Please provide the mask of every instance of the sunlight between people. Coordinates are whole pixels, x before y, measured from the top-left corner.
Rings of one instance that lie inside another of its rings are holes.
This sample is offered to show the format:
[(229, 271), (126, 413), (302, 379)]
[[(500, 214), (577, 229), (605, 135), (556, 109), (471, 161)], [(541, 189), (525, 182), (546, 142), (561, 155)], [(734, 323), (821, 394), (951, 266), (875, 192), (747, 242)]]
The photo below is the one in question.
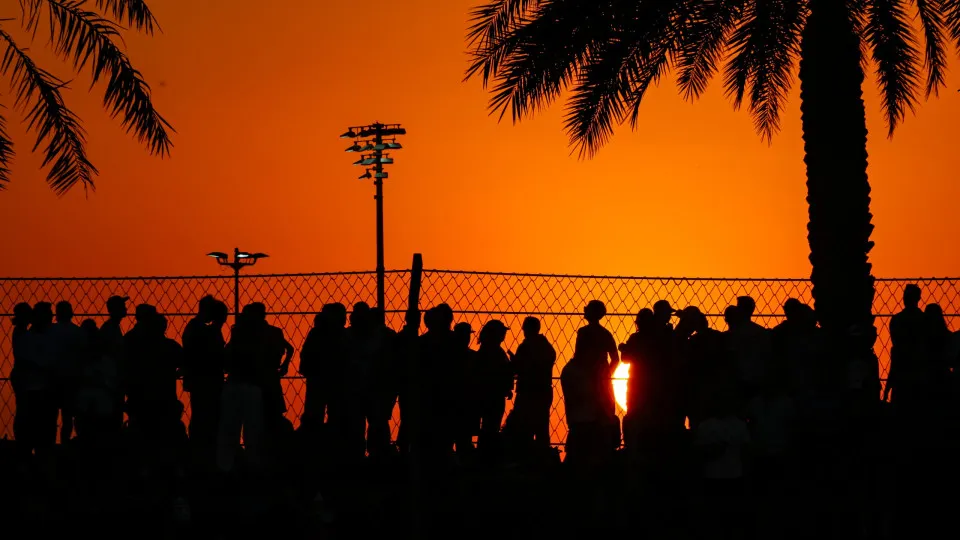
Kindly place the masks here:
[(627, 412), (627, 387), (630, 374), (630, 363), (621, 362), (616, 369), (613, 376), (613, 385), (615, 401), (624, 412)]

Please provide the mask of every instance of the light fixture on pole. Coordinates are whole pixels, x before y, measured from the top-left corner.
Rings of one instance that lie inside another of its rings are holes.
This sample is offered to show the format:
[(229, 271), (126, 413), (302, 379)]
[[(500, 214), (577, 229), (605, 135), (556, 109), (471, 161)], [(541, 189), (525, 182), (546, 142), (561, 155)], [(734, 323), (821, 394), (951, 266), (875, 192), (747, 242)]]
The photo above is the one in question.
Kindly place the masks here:
[(353, 164), (369, 168), (358, 178), (362, 180), (373, 178), (376, 190), (377, 266), (377, 307), (385, 309), (384, 295), (385, 281), (383, 224), (383, 180), (389, 177), (383, 166), (395, 163), (393, 158), (383, 153), (388, 150), (398, 150), (403, 147), (395, 138), (406, 134), (406, 130), (399, 124), (384, 124), (376, 122), (370, 125), (349, 127), (340, 137), (354, 139), (354, 143), (345, 152), (360, 152), (362, 157)]
[(220, 252), (209, 252), (207, 256), (214, 258), (219, 265), (231, 268), (234, 272), (234, 318), (238, 316), (240, 311), (239, 302), (240, 287), (239, 286), (239, 276), (242, 268), (255, 265), (258, 260), (269, 256), (264, 253), (248, 253), (235, 248), (234, 253), (233, 261), (229, 261), (229, 257), (226, 253)]

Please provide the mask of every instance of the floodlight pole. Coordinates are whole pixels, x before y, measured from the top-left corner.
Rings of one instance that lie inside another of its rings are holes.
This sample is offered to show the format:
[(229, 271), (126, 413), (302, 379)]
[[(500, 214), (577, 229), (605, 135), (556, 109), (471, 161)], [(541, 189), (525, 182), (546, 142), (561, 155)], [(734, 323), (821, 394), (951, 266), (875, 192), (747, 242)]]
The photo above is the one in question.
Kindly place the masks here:
[[(383, 181), (388, 175), (384, 170), (384, 165), (392, 163), (392, 158), (384, 156), (385, 150), (403, 148), (394, 138), (398, 135), (405, 135), (407, 131), (398, 124), (385, 124), (376, 122), (370, 125), (359, 127), (352, 127), (340, 137), (353, 139), (354, 143), (346, 152), (372, 153), (363, 156), (355, 165), (372, 166), (375, 189), (376, 213), (376, 223), (377, 261), (376, 265), (377, 285), (376, 306), (385, 309), (385, 273), (384, 250), (383, 197)], [(356, 140), (357, 138), (367, 139), (362, 148)], [(366, 173), (359, 179), (367, 179), (371, 177), (370, 172), (368, 168)], [(395, 137), (388, 143), (384, 143), (384, 137)]]
[(240, 272), (242, 265), (240, 264), (239, 249), (235, 247), (234, 254), (234, 259), (231, 265), (230, 265), (234, 272), (234, 316), (236, 320), (239, 315), (240, 311)]
[(240, 312), (240, 277), (241, 269), (246, 266), (252, 266), (261, 258), (269, 257), (264, 253), (253, 253), (241, 252), (239, 248), (235, 248), (232, 262), (229, 260), (227, 254), (222, 252), (210, 252), (207, 256), (214, 257), (219, 265), (228, 267), (232, 269), (234, 274), (234, 317), (237, 318)]
[(374, 125), (375, 131), (374, 137), (375, 143), (375, 177), (376, 223), (377, 261), (376, 265), (377, 281), (377, 307), (385, 310), (385, 273), (384, 250), (383, 211), (383, 164), (381, 160), (383, 152), (380, 148), (383, 143), (383, 125), (378, 122)]

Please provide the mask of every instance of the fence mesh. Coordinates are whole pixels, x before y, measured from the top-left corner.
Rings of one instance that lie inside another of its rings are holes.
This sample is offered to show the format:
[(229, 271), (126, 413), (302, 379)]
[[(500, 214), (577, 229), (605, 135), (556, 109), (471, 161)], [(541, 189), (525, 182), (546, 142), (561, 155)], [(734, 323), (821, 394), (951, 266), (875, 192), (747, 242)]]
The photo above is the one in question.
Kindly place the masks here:
[[(505, 346), (514, 351), (519, 342), (521, 320), (528, 315), (540, 316), (544, 333), (557, 349), (554, 409), (551, 421), (553, 442), (562, 444), (566, 437), (563, 400), (559, 387), (559, 373), (572, 354), (577, 329), (582, 323), (582, 308), (591, 299), (604, 301), (609, 314), (603, 322), (620, 343), (632, 333), (635, 312), (665, 298), (676, 308), (694, 304), (707, 314), (712, 327), (725, 330), (722, 313), (738, 296), (749, 295), (757, 301), (757, 322), (771, 328), (782, 319), (782, 303), (790, 297), (812, 303), (810, 281), (799, 279), (695, 279), (526, 274), (425, 270), (423, 275), (419, 307), (424, 309), (446, 302), (455, 310), (457, 322), (470, 322), (475, 330), (491, 319), (500, 319), (511, 328)], [(0, 315), (0, 437), (13, 437), (14, 396), (8, 379), (12, 366), (10, 311), (17, 302), (71, 301), (78, 319), (92, 318), (99, 324), (105, 320), (105, 301), (112, 295), (130, 296), (130, 306), (145, 303), (155, 305), (169, 320), (168, 336), (179, 340), (201, 297), (209, 293), (233, 306), (234, 294), (233, 276), (191, 276), (187, 277), (0, 279)], [(375, 304), (377, 275), (373, 272), (240, 276), (239, 304), (260, 301), (267, 306), (271, 323), (280, 327), (298, 352), (313, 322), (314, 316), (326, 302), (341, 302), (349, 306), (360, 301)], [(885, 279), (877, 281), (874, 307), (879, 335), (876, 346), (883, 378), (889, 365), (889, 319), (900, 307), (903, 287), (914, 282), (922, 288), (924, 303), (940, 303), (953, 330), (960, 308), (960, 279)], [(385, 297), (388, 324), (396, 330), (401, 327), (408, 296), (410, 272), (392, 271), (386, 274)], [(297, 426), (303, 406), (304, 383), (296, 374), (299, 358), (295, 356), (291, 376), (284, 381), (289, 419)], [(189, 417), (189, 393), (180, 395)]]

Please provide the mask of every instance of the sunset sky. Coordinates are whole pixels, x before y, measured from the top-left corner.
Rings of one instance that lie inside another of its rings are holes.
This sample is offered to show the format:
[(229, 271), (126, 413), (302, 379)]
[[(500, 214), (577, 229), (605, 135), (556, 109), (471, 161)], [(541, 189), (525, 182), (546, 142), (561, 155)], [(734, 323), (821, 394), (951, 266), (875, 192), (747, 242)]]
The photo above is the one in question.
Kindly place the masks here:
[[(79, 189), (59, 199), (45, 186), (39, 160), (14, 111), (4, 110), (19, 146), (12, 185), (0, 197), (0, 223), (4, 228), (0, 276), (76, 276), (218, 273), (218, 268), (203, 253), (237, 247), (271, 254), (257, 270), (287, 272), (373, 269), (375, 261), (373, 189), (338, 136), (348, 126), (378, 121), (403, 123), (408, 131), (386, 184), (386, 263), (391, 268), (408, 267), (413, 252), (422, 252), (428, 268), (645, 275), (793, 277), (808, 275), (804, 171), (797, 91), (787, 107), (782, 132), (770, 147), (755, 135), (749, 114), (732, 110), (716, 80), (702, 101), (686, 103), (669, 80), (649, 95), (641, 112), (641, 131), (624, 128), (594, 160), (582, 161), (572, 154), (561, 125), (562, 107), (515, 127), (487, 115), (487, 96), (478, 81), (461, 82), (467, 61), (464, 39), (469, 9), (477, 0), (372, 0), (367, 2), (227, 0), (151, 0), (164, 32), (152, 38), (128, 35), (127, 44), (135, 64), (153, 85), (156, 104), (178, 130), (171, 159), (152, 158), (100, 108), (102, 87), (87, 95), (88, 79), (78, 77), (66, 99), (87, 122), (90, 156), (101, 171), (95, 194)], [(878, 277), (960, 275), (957, 163), (960, 128), (960, 62), (954, 61), (947, 92), (920, 107), (891, 140), (887, 139), (872, 78), (866, 89), (875, 225), (873, 264)], [(42, 32), (30, 49), (49, 70), (68, 79), (69, 69), (44, 50)], [(9, 91), (0, 98), (10, 107)]]

